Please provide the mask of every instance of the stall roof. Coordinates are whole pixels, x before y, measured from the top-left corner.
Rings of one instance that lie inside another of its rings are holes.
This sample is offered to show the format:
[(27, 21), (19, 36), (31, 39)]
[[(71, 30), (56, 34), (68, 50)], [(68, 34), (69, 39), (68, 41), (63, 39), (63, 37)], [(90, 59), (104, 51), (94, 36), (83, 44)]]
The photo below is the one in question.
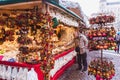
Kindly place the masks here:
[[(84, 24), (84, 22), (81, 17), (80, 17), (76, 14), (68, 9), (61, 5), (60, 6), (58, 2), (55, 1), (57, 0), (42, 0), (45, 1), (60, 8), (68, 13), (69, 13), (73, 16), (77, 18), (83, 22)], [(24, 2), (37, 1), (41, 1), (39, 0), (0, 0), (0, 6), (11, 4), (19, 3)]]
[(23, 2), (27, 2), (32, 0), (0, 0), (0, 5), (4, 5), (17, 3)]
[(69, 13), (75, 17), (79, 19), (84, 23), (84, 21), (80, 18), (82, 17), (80, 17), (76, 14), (70, 10), (61, 5), (57, 2), (55, 1), (57, 0), (45, 0), (45, 1), (58, 7), (64, 10)]
[[(39, 1), (37, 0), (36, 1), (34, 0), (34, 2), (33, 1), (28, 1), (28, 2), (18, 2), (18, 3), (11, 3), (12, 4), (0, 5), (0, 10), (10, 10), (10, 9), (33, 9), (33, 7), (38, 6), (38, 7), (41, 7), (42, 5), (40, 5), (42, 3), (42, 0), (39, 0)], [(39, 6), (38, 5), (39, 5)]]

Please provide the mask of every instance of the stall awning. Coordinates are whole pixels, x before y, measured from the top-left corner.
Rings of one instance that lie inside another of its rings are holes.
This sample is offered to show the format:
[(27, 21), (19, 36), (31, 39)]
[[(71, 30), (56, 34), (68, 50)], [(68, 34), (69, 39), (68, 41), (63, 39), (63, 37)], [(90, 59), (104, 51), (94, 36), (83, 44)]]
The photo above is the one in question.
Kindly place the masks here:
[[(82, 22), (84, 23), (84, 22), (81, 17), (80, 17), (76, 14), (68, 9), (59, 4), (60, 3), (56, 0), (42, 0), (57, 7), (60, 8), (70, 14), (78, 19)], [(0, 6), (11, 4), (20, 3), (24, 2), (37, 1), (43, 1), (41, 0), (0, 0)]]
[[(37, 5), (38, 6), (43, 6), (39, 4), (42, 3), (42, 0), (0, 0), (0, 10), (11, 9), (24, 9), (29, 8), (27, 9), (32, 8)], [(24, 6), (23, 7), (23, 5), (24, 5)]]
[(54, 5), (62, 9), (68, 13), (72, 15), (80, 20), (84, 23), (84, 22), (81, 17), (80, 17), (76, 14), (63, 6), (59, 4), (60, 3), (55, 0), (43, 0), (50, 4)]
[(17, 3), (23, 2), (34, 1), (32, 0), (0, 0), (0, 5), (4, 5)]

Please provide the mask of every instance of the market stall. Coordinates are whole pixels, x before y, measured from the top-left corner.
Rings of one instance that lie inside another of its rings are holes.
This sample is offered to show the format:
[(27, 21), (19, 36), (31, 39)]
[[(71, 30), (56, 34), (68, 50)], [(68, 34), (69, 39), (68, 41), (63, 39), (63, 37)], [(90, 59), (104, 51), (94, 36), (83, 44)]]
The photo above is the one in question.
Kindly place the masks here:
[[(64, 71), (66, 69), (74, 63), (76, 54), (74, 51), (74, 43), (66, 47), (65, 45), (69, 43), (70, 41), (74, 40), (74, 35), (75, 30), (79, 25), (84, 23), (80, 18), (70, 11), (64, 8), (59, 5), (46, 0), (45, 2), (38, 0), (33, 1), (29, 0), (31, 1), (19, 1), (13, 4), (10, 2), (9, 4), (0, 6), (0, 57), (0, 71), (4, 72), (0, 74), (0, 78), (9, 80), (14, 79), (21, 80), (25, 80), (30, 78), (34, 80), (57, 80), (57, 79)], [(32, 75), (31, 77), (29, 76)]]

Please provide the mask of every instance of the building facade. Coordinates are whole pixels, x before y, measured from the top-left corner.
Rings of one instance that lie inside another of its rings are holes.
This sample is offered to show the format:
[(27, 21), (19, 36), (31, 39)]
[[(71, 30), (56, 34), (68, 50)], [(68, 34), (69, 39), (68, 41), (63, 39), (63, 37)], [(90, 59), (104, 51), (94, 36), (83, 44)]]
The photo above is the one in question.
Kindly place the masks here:
[(100, 14), (101, 13), (107, 13), (114, 14), (115, 18), (115, 20), (114, 25), (116, 30), (119, 31), (120, 31), (120, 1), (118, 2), (109, 2), (109, 0), (100, 0), (99, 5)]

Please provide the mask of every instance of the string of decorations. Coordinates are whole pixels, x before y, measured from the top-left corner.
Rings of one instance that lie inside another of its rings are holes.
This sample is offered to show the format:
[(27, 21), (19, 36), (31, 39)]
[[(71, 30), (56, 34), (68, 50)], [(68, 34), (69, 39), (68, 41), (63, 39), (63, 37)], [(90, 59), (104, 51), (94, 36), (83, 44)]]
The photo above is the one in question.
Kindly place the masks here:
[[(5, 41), (11, 40), (9, 41), (17, 41), (18, 45), (19, 43), (19, 48), (17, 49), (21, 52), (17, 55), (18, 61), (19, 62), (23, 62), (31, 64), (41, 64), (40, 69), (41, 67), (41, 71), (42, 69), (45, 75), (45, 80), (48, 80), (49, 78), (49, 71), (53, 68), (54, 64), (54, 59), (52, 55), (52, 51), (53, 45), (54, 44), (51, 40), (51, 36), (52, 36), (54, 32), (53, 27), (53, 22), (52, 18), (49, 14), (48, 12), (44, 13), (42, 13), (39, 9), (39, 12), (37, 8), (31, 10), (27, 9), (5, 10), (10, 12), (8, 13), (3, 12), (1, 16), (0, 24), (1, 26), (0, 30), (2, 34), (1, 33), (1, 37), (0, 41), (2, 45)], [(17, 36), (17, 39), (15, 39), (15, 36)], [(10, 30), (5, 30), (8, 29)], [(6, 28), (5, 26), (6, 24)]]

